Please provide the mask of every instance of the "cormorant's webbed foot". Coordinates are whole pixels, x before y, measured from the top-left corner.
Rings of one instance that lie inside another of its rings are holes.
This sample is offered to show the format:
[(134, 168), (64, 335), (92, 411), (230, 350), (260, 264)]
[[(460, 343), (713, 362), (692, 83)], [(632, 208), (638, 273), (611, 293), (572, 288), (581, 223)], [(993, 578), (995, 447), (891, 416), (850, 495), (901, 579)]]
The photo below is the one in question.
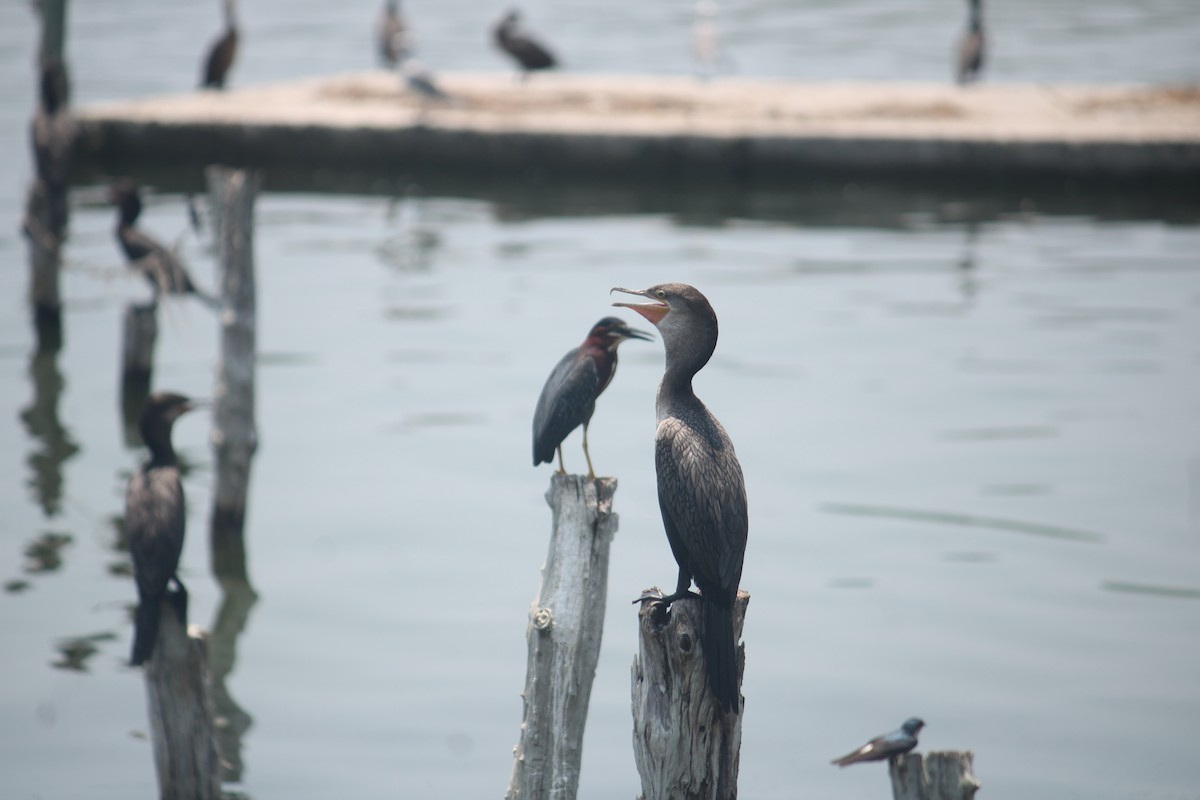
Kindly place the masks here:
[(646, 602), (653, 602), (668, 606), (678, 600), (691, 598), (696, 599), (702, 599), (701, 594), (685, 589), (677, 592), (671, 595), (663, 595), (661, 590), (657, 587), (652, 587), (643, 591), (641, 595), (632, 603), (635, 604)]

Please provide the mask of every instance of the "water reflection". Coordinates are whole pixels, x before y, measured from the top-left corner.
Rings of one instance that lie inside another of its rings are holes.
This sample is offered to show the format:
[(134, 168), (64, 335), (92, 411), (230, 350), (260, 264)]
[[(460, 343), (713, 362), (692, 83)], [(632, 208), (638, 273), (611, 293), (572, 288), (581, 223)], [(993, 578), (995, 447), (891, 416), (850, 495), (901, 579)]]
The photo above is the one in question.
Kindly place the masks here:
[(99, 651), (98, 644), (117, 640), (116, 634), (112, 632), (102, 632), (95, 634), (65, 638), (55, 643), (55, 648), (59, 654), (59, 659), (51, 664), (56, 668), (70, 671), (83, 672), (88, 672), (87, 661)]
[(32, 449), (26, 459), (31, 473), (26, 483), (34, 492), (45, 516), (52, 517), (59, 513), (63, 494), (62, 465), (79, 451), (78, 446), (58, 417), (58, 405), (65, 383), (56, 361), (61, 341), (40, 342), (33, 355), (28, 371), (34, 390), (34, 401), (22, 411), (20, 417), (28, 433), (39, 445)]

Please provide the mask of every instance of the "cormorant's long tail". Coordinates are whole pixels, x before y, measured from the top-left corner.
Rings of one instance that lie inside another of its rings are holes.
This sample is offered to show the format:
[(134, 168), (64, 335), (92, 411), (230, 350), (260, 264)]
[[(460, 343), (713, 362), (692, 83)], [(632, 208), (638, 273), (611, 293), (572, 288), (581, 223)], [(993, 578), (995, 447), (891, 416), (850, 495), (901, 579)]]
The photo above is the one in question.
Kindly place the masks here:
[(732, 607), (714, 599), (705, 598), (703, 602), (704, 612), (704, 650), (710, 688), (725, 712), (739, 713), (740, 707), (737, 673), (736, 641), (734, 637)]
[(131, 666), (140, 666), (151, 657), (158, 634), (161, 600), (157, 597), (145, 599), (139, 602), (136, 616), (134, 641), (131, 658)]

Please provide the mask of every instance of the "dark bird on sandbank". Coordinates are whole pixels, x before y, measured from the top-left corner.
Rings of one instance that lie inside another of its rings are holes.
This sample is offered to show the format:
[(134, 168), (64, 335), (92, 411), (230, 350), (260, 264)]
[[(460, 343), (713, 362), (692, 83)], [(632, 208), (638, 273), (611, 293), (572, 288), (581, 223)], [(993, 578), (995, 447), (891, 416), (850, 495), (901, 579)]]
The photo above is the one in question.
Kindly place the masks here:
[(630, 327), (621, 319), (607, 316), (595, 324), (581, 345), (567, 352), (557, 364), (546, 381), (537, 403), (533, 421), (533, 464), (551, 463), (557, 450), (560, 474), (565, 474), (561, 446), (564, 439), (577, 427), (583, 426), (583, 448), (588, 467), (588, 478), (595, 479), (587, 442), (587, 432), (597, 399), (610, 383), (616, 371), (618, 346), (627, 339), (651, 340), (649, 334)]
[[(161, 392), (148, 397), (138, 423), (142, 438), (150, 453), (150, 458), (130, 479), (127, 490), (124, 522), (130, 548), (139, 600), (131, 662), (136, 667), (151, 658), (157, 639), (162, 601), (169, 596), (181, 624), (186, 625), (186, 590), (178, 578), (177, 571), (185, 534), (185, 500), (178, 463), (171, 439), (173, 425), (176, 419), (196, 407), (192, 400), (177, 393)], [(168, 596), (168, 587), (173, 580), (177, 591)]]
[(522, 71), (522, 80), (526, 79), (531, 71), (551, 69), (558, 65), (557, 59), (547, 47), (530, 33), (521, 28), (519, 11), (511, 10), (494, 26), (493, 33), (496, 44), (517, 62)]
[(830, 762), (844, 768), (854, 763), (888, 760), (913, 750), (918, 744), (917, 736), (925, 723), (916, 717), (906, 720), (898, 730), (876, 737), (856, 750)]
[(956, 76), (959, 84), (966, 84), (979, 79), (984, 61), (986, 43), (982, 15), (982, 0), (969, 0), (969, 14), (968, 25), (959, 44), (956, 66)]
[(747, 498), (742, 470), (730, 438), (717, 419), (694, 393), (692, 379), (710, 360), (718, 339), (718, 320), (708, 300), (693, 286), (669, 282), (640, 291), (618, 288), (612, 290), (645, 297), (648, 303), (614, 303), (634, 310), (656, 326), (664, 343), (667, 365), (656, 398), (655, 458), (660, 509), (668, 541), (679, 568), (676, 591), (660, 600), (668, 605), (678, 600), (698, 597), (689, 590), (694, 579), (703, 605), (703, 648), (710, 689), (723, 711), (737, 713), (740, 708), (736, 643), (733, 628), (733, 606), (741, 576), (748, 533)]
[(377, 28), (377, 41), (379, 57), (383, 65), (389, 68), (395, 68), (408, 54), (407, 27), (399, 7), (399, 0), (386, 0)]
[(407, 88), (420, 97), (423, 104), (431, 102), (449, 104), (454, 103), (454, 98), (437, 84), (436, 77), (433, 72), (414, 58), (405, 58), (400, 67), (400, 74), (404, 78)]
[(239, 38), (235, 15), (235, 0), (223, 0), (225, 29), (221, 36), (213, 43), (205, 60), (201, 84), (201, 88), (209, 88), (220, 89), (224, 88), (227, 77), (237, 55)]
[(131, 266), (140, 271), (151, 285), (156, 300), (163, 294), (192, 294), (214, 308), (218, 304), (214, 298), (197, 287), (178, 257), (155, 239), (137, 228), (136, 223), (142, 211), (142, 203), (139, 188), (130, 181), (122, 180), (110, 187), (109, 198), (118, 208), (118, 222), (115, 232), (116, 237)]

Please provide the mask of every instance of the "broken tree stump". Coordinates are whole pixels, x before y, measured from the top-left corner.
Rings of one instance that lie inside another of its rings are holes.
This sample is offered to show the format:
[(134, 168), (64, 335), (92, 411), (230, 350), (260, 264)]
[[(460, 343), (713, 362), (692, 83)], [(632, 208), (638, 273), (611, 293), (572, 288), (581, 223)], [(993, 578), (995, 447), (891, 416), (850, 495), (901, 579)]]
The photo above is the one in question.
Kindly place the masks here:
[(892, 759), (889, 764), (894, 800), (971, 800), (981, 785), (973, 773), (973, 751), (933, 751), (926, 754), (908, 753)]
[(605, 612), (610, 544), (618, 526), (618, 516), (611, 510), (617, 482), (614, 478), (589, 479), (583, 476), (554, 473), (545, 498), (553, 511), (553, 527), (541, 587), (532, 605), (527, 630), (528, 656), (523, 719), (510, 782), (506, 794), (506, 800), (574, 800), (578, 788), (583, 738), (591, 690), (599, 654)]
[(160, 800), (220, 800), (219, 759), (214, 736), (213, 710), (207, 687), (207, 647), (201, 635), (186, 630), (169, 598), (163, 598), (158, 633), (152, 656), (144, 666), (149, 718)]
[[(700, 600), (677, 600), (669, 609), (652, 599), (646, 599), (639, 612), (640, 646), (632, 667), (633, 723), (634, 754), (642, 786), (641, 800), (732, 800), (737, 797), (742, 714), (723, 713), (709, 687), (702, 646), (703, 612)], [(744, 665), (744, 645), (739, 643), (750, 594), (739, 590), (734, 605), (734, 628), (737, 650), (739, 695)]]

